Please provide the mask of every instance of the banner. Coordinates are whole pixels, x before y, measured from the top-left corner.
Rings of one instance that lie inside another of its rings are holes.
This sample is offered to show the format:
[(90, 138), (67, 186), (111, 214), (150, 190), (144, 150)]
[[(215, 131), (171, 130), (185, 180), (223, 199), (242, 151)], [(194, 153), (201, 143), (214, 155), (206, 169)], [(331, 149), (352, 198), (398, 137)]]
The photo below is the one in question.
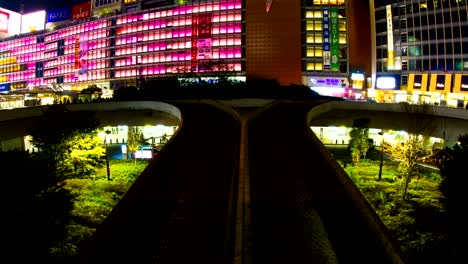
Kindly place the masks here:
[(389, 70), (393, 70), (395, 66), (394, 57), (393, 33), (392, 16), (392, 9), (391, 5), (387, 5), (386, 8), (387, 29), (387, 55), (388, 53), (387, 60), (387, 69)]
[(323, 29), (322, 33), (323, 53), (323, 69), (326, 70), (330, 70), (331, 60), (331, 55), (330, 38), (329, 17), (329, 9), (323, 9), (322, 12), (322, 21)]
[(339, 71), (340, 69), (339, 56), (339, 30), (338, 13), (338, 9), (336, 8), (330, 8), (330, 15), (331, 19), (330, 23), (331, 31), (331, 70), (334, 71)]
[(192, 23), (191, 27), (192, 31), (191, 38), (191, 71), (193, 72), (197, 72), (198, 64), (197, 57), (198, 31), (198, 18), (195, 14), (192, 18)]
[(75, 41), (75, 69), (76, 75), (79, 75), (86, 74), (88, 66), (88, 42), (86, 33), (82, 33)]
[(211, 14), (206, 14), (204, 15), (200, 15), (198, 19), (198, 28), (197, 51), (197, 59), (208, 60), (212, 59), (212, 36), (211, 32), (212, 26), (212, 20), (211, 22), (212, 17)]

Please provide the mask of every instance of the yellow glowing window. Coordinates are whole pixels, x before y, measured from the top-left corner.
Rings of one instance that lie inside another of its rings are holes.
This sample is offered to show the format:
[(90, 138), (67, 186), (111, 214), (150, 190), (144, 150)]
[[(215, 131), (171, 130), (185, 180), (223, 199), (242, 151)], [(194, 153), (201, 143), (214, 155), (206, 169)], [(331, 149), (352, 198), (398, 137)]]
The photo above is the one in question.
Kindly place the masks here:
[(346, 34), (339, 34), (339, 44), (345, 44), (347, 43), (346, 38)]
[(313, 22), (306, 22), (306, 29), (307, 31), (311, 31), (314, 30), (314, 26)]
[(320, 71), (323, 70), (323, 66), (322, 63), (315, 63), (315, 69), (316, 71)]
[(314, 39), (314, 43), (322, 43), (322, 35), (321, 33), (319, 34), (315, 34)]
[(346, 22), (344, 21), (340, 21), (339, 24), (339, 31), (346, 31)]
[(312, 71), (316, 68), (314, 68), (314, 63), (307, 63), (306, 66), (306, 70), (308, 71)]
[(322, 57), (323, 55), (323, 51), (321, 47), (316, 47), (315, 50), (315, 57)]
[(313, 18), (313, 12), (311, 11), (306, 11), (306, 18)]
[(314, 48), (312, 47), (307, 47), (306, 56), (309, 57), (314, 57)]
[(314, 43), (314, 35), (312, 34), (307, 34), (306, 37), (306, 43)]
[(317, 30), (322, 30), (322, 23), (318, 21), (316, 21), (316, 23), (314, 25), (314, 29)]
[(427, 9), (427, 3), (421, 3), (419, 4), (420, 8), (421, 9)]

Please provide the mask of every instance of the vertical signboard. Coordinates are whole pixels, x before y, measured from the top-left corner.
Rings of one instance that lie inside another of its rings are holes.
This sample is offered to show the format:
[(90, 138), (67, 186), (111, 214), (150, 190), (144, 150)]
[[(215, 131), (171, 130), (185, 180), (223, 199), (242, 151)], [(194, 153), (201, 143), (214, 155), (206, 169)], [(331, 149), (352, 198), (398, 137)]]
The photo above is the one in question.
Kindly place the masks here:
[(196, 72), (198, 67), (197, 53), (197, 47), (198, 27), (198, 18), (195, 14), (192, 18), (191, 33), (191, 70), (192, 72)]
[(88, 45), (87, 34), (83, 32), (80, 36), (75, 39), (75, 50), (74, 54), (75, 58), (74, 66), (75, 70), (75, 79), (79, 79), (78, 78), (79, 75), (86, 74), (88, 66)]
[(204, 15), (200, 15), (198, 19), (199, 19), (198, 24), (198, 28), (197, 51), (197, 59), (206, 60), (210, 60), (212, 55), (212, 38), (211, 29), (212, 25), (211, 18), (212, 20), (211, 14), (206, 14)]
[(338, 13), (338, 9), (336, 8), (330, 8), (330, 13), (331, 43), (331, 70), (334, 71), (339, 71), (339, 34)]
[(323, 9), (322, 12), (322, 20), (323, 30), (322, 34), (323, 52), (323, 69), (326, 70), (330, 70), (331, 62), (331, 57), (330, 36), (330, 31), (329, 24), (330, 26), (329, 19), (329, 9)]
[(386, 9), (387, 30), (387, 55), (388, 53), (387, 60), (387, 69), (389, 70), (393, 70), (395, 66), (394, 57), (393, 33), (392, 16), (392, 6), (387, 4)]

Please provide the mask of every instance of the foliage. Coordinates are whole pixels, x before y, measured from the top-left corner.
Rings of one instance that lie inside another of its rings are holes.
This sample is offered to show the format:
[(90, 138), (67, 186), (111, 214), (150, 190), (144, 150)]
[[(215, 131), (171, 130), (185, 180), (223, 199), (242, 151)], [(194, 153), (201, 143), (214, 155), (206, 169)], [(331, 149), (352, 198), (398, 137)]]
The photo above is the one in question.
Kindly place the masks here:
[[(392, 234), (399, 242), (405, 257), (412, 263), (444, 263), (449, 250), (448, 245), (447, 225), (444, 212), (440, 202), (443, 196), (438, 190), (440, 178), (434, 180), (435, 176), (426, 177), (421, 174), (414, 178), (413, 184), (409, 186), (408, 193), (411, 197), (411, 201), (402, 200), (402, 187), (401, 180), (395, 177), (400, 174), (398, 167), (400, 162), (392, 161), (385, 162), (382, 178), (379, 182), (375, 176), (379, 169), (379, 161), (369, 160), (364, 160), (357, 166), (346, 166), (345, 170), (380, 217), (383, 222), (390, 230)], [(425, 175), (432, 175), (428, 171)]]
[(404, 142), (399, 144), (394, 148), (392, 150), (391, 155), (395, 158), (400, 161), (399, 165), (399, 169), (401, 173), (403, 179), (402, 198), (407, 200), (407, 192), (409, 184), (414, 177), (418, 175), (419, 171), (419, 164), (422, 160), (425, 155), (425, 152), (423, 148), (423, 141), (421, 135), (409, 134), (407, 138)]
[(458, 141), (460, 141), (451, 148), (446, 148), (444, 152), (444, 157), (441, 168), (442, 181), (439, 188), (445, 196), (444, 203), (444, 208), (448, 211), (450, 224), (453, 228), (453, 232), (449, 235), (457, 242), (452, 245), (454, 252), (453, 258), (459, 257), (463, 256), (466, 249), (466, 238), (468, 235), (468, 230), (466, 226), (468, 219), (468, 197), (466, 194), (466, 189), (468, 185), (468, 178), (466, 175), (466, 165), (468, 162), (468, 134), (459, 135)]
[(369, 136), (369, 126), (370, 120), (366, 118), (361, 119), (357, 119), (353, 121), (353, 126), (350, 132), (350, 136), (349, 147), (354, 165), (358, 164), (362, 156), (366, 157), (365, 156), (369, 148), (369, 144), (368, 140)]
[(72, 112), (68, 110), (63, 106), (59, 105), (51, 105), (43, 111), (38, 123), (27, 132), (32, 138), (31, 143), (35, 146), (40, 149), (40, 153), (37, 157), (44, 160), (48, 165), (49, 175), (66, 175), (69, 171), (67, 164), (73, 163), (70, 159), (69, 148), (74, 145), (73, 140), (80, 137), (80, 135), (85, 134), (92, 135), (100, 124), (91, 112)]
[(0, 167), (5, 168), (13, 168), (6, 173), (2, 179), (4, 187), (0, 193), (0, 198), (3, 203), (3, 223), (5, 227), (2, 237), (8, 243), (4, 243), (4, 259), (14, 259), (16, 263), (25, 263), (30, 262), (28, 258), (32, 255), (37, 262), (50, 263), (49, 248), (55, 243), (64, 239), (65, 233), (65, 226), (69, 217), (69, 213), (73, 208), (72, 200), (74, 196), (67, 190), (62, 188), (61, 182), (53, 175), (48, 175), (48, 166), (27, 152), (12, 151), (8, 152), (0, 152)]
[[(134, 154), (135, 152), (139, 150), (140, 145), (147, 143), (142, 132), (138, 127), (130, 127), (128, 128), (127, 141), (127, 148), (129, 153)], [(136, 163), (136, 155), (134, 155), (135, 165)]]
[(92, 174), (96, 169), (98, 167), (102, 165), (100, 159), (105, 152), (105, 149), (102, 147), (101, 140), (96, 132), (85, 134), (76, 134), (64, 145), (68, 145), (68, 153), (65, 154), (66, 158), (64, 161), (64, 167), (66, 167), (68, 171), (73, 171), (75, 176), (88, 176)]
[(110, 160), (110, 164), (113, 175), (112, 181), (107, 181), (107, 175), (106, 168), (102, 167), (96, 171), (94, 177), (90, 178), (74, 178), (64, 180), (62, 189), (74, 195), (75, 196), (73, 210), (70, 210), (70, 219), (65, 227), (63, 239), (58, 241), (51, 246), (50, 252), (55, 260), (61, 260), (61, 263), (69, 263), (79, 255), (79, 246), (81, 242), (91, 237), (94, 233), (98, 225), (103, 222), (117, 204), (118, 202), (146, 167), (149, 161), (145, 160), (138, 160), (137, 166), (131, 165), (133, 160)]

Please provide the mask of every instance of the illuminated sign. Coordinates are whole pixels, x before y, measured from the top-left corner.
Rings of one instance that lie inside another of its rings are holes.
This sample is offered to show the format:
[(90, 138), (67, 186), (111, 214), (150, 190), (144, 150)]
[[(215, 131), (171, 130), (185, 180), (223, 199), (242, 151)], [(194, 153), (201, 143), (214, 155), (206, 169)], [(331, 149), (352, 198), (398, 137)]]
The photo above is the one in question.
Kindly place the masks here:
[(379, 89), (385, 89), (392, 90), (397, 88), (396, 78), (395, 77), (391, 77), (381, 76), (382, 77), (377, 77), (376, 82), (376, 88)]
[(0, 32), (8, 33), (6, 32), (8, 32), (9, 14), (2, 11), (0, 11)]
[(462, 75), (461, 78), (461, 91), (468, 92), (468, 75)]
[(67, 20), (70, 20), (71, 16), (71, 9), (69, 8), (64, 8), (60, 9), (56, 9), (51, 11), (48, 11), (47, 18), (47, 22), (55, 22)]
[(314, 78), (310, 78), (310, 82), (309, 83), (311, 87), (336, 87), (343, 88), (347, 87), (347, 82), (346, 78), (335, 78), (329, 77), (331, 78), (323, 77), (312, 77)]
[(119, 4), (122, 2), (119, 0), (93, 0), (93, 8), (97, 8), (106, 6), (115, 4)]
[(3, 83), (5, 84), (0, 84), (0, 92), (10, 91), (8, 90), (10, 90), (10, 85), (7, 83)]
[(388, 70), (393, 70), (395, 66), (394, 57), (394, 47), (393, 42), (394, 42), (393, 38), (393, 34), (392, 15), (391, 5), (387, 5), (386, 8), (387, 29), (387, 66)]
[(331, 60), (331, 51), (330, 42), (329, 13), (329, 9), (323, 9), (322, 12), (322, 22), (323, 28), (322, 32), (323, 46), (323, 69), (328, 70), (330, 70)]
[(87, 59), (88, 51), (88, 42), (86, 33), (84, 33), (75, 39), (75, 50), (74, 54), (75, 58), (74, 66), (76, 74), (77, 75), (81, 75), (86, 73), (87, 72), (88, 64), (88, 57)]
[(339, 33), (338, 10), (337, 8), (330, 8), (330, 22), (331, 44), (331, 70), (334, 71), (339, 71), (339, 65), (340, 67), (339, 58)]
[(42, 11), (37, 11), (32, 13), (26, 14), (21, 17), (21, 33), (29, 33), (38, 31), (43, 30), (45, 29), (46, 11), (44, 10), (40, 10)]
[(88, 18), (91, 16), (91, 3), (89, 2), (85, 2), (87, 3), (83, 3), (73, 6), (71, 11), (72, 19), (73, 20), (79, 20), (83, 19)]
[(422, 75), (414, 75), (413, 88), (416, 89), (420, 89), (422, 86)]
[(192, 30), (191, 39), (191, 70), (192, 72), (196, 72), (198, 67), (197, 53), (198, 35), (198, 18), (197, 16), (193, 16), (192, 18), (192, 22), (191, 26)]
[(436, 90), (444, 90), (445, 88), (445, 77), (447, 76), (443, 75), (437, 75), (436, 79), (436, 83), (435, 88), (436, 86)]
[(11, 36), (20, 34), (21, 22), (21, 14), (16, 12), (11, 11), (0, 7), (0, 39), (5, 38)]

